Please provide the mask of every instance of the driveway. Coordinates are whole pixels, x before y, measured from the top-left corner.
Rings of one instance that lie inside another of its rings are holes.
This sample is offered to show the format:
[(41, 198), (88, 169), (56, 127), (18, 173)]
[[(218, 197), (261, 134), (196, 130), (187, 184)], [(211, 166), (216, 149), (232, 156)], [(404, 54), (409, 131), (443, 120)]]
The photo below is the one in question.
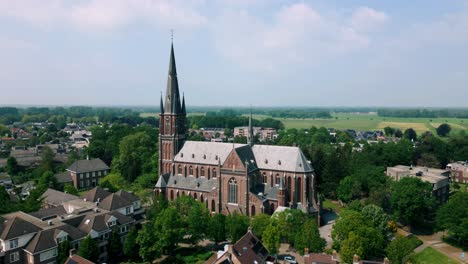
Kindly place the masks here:
[(461, 257), (461, 253), (464, 252), (460, 249), (450, 245), (442, 241), (443, 232), (439, 232), (431, 235), (417, 235), (418, 238), (423, 241), (423, 243), (429, 246), (430, 246), (436, 250), (449, 257), (460, 262), (461, 263), (468, 263), (467, 259), (468, 257), (467, 255), (463, 260)]
[(332, 211), (325, 211), (322, 216), (322, 219), (325, 224), (323, 226), (319, 227), (320, 236), (325, 239), (327, 243), (326, 248), (331, 248), (332, 244), (332, 240), (331, 233), (333, 224), (334, 224), (337, 217), (336, 213)]

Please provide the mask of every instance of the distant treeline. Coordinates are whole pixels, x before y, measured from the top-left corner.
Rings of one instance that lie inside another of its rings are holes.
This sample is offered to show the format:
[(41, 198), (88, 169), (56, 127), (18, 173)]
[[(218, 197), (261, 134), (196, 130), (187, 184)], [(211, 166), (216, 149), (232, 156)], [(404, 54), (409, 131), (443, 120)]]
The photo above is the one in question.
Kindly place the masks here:
[(379, 109), (377, 112), (379, 116), (386, 117), (391, 117), (412, 118), (468, 118), (468, 109)]
[[(247, 126), (249, 118), (244, 116), (225, 116), (195, 115), (193, 116), (188, 116), (188, 122), (189, 128), (227, 128), (232, 129), (239, 126)], [(278, 129), (284, 129), (284, 125), (281, 121), (271, 118), (267, 118), (260, 121), (255, 119), (254, 118), (252, 122), (253, 126), (264, 127), (268, 127)]]
[(132, 125), (139, 124), (145, 122), (156, 127), (159, 124), (155, 117), (148, 117), (144, 118), (140, 117), (138, 112), (128, 109), (121, 108), (103, 107), (71, 106), (70, 107), (30, 107), (26, 108), (6, 107), (0, 107), (0, 124), (9, 125), (13, 124), (15, 122), (32, 123), (39, 122), (46, 122), (46, 121), (59, 124), (58, 126), (61, 127), (70, 122), (92, 123), (96, 123), (97, 121), (107, 123), (126, 123)]
[[(224, 117), (233, 116), (240, 116), (248, 114), (252, 111), (253, 114), (269, 116), (277, 118), (331, 118), (330, 111), (324, 109), (314, 108), (257, 108), (253, 109), (245, 108), (227, 108), (216, 110), (210, 109), (211, 110), (205, 112), (207, 116), (220, 116)], [(200, 110), (208, 110), (208, 109), (197, 109), (201, 112)]]

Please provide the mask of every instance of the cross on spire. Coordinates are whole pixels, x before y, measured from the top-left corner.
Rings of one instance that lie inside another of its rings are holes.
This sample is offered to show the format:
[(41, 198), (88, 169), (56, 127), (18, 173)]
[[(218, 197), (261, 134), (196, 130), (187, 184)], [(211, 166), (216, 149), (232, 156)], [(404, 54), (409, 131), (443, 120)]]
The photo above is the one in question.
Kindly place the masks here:
[(173, 35), (174, 31), (175, 30), (171, 29), (171, 44), (173, 41)]

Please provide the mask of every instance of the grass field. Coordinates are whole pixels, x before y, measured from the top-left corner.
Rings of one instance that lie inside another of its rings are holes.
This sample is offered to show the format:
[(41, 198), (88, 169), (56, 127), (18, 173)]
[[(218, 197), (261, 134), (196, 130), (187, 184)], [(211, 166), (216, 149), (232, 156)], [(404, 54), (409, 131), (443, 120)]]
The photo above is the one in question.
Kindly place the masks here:
[[(468, 130), (468, 119), (448, 118), (401, 118), (381, 117), (374, 113), (338, 113), (336, 114), (332, 114), (332, 118), (328, 119), (306, 119), (284, 118), (275, 118), (283, 122), (286, 128), (295, 128), (300, 129), (309, 128), (313, 126), (318, 127), (334, 128), (342, 130), (346, 129), (365, 130), (383, 130), (384, 127), (388, 126), (399, 129), (403, 131), (408, 128), (413, 128), (418, 133), (429, 131), (436, 135), (436, 128), (443, 123), (447, 123), (451, 125), (453, 133), (463, 130)], [(158, 116), (158, 113), (142, 113), (141, 117)], [(254, 119), (262, 119), (267, 118), (270, 116), (260, 115), (254, 115)], [(201, 115), (204, 113), (191, 113), (188, 115)]]
[(441, 253), (430, 247), (427, 247), (422, 251), (411, 257), (411, 263), (416, 264), (447, 264), (452, 263), (450, 264), (458, 263), (460, 262), (458, 262), (450, 258), (449, 258)]
[[(453, 131), (455, 132), (468, 129), (468, 119), (446, 118), (397, 118), (381, 117), (376, 114), (348, 113), (343, 114), (332, 114), (332, 119), (305, 119), (279, 118), (284, 124), (286, 128), (309, 128), (313, 126), (341, 129), (370, 130), (381, 130), (387, 126), (398, 128), (403, 131), (408, 128), (413, 128), (419, 133), (429, 131), (435, 133), (438, 126), (443, 123), (447, 123), (451, 125)], [(259, 115), (254, 116), (258, 119), (267, 118), (267, 116)]]

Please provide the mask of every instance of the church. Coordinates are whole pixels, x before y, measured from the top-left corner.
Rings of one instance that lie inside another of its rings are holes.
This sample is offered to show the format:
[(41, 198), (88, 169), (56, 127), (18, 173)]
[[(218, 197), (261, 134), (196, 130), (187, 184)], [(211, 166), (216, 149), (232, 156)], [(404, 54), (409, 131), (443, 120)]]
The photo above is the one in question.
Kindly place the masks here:
[(163, 194), (170, 202), (183, 195), (190, 196), (205, 204), (212, 213), (218, 213), (229, 214), (235, 212), (251, 216), (261, 213), (271, 214), (288, 208), (299, 209), (307, 213), (319, 215), (320, 208), (318, 202), (316, 187), (316, 178), (312, 166), (298, 147), (253, 144), (252, 115), (249, 120), (249, 135), (247, 144), (190, 141), (186, 141), (186, 113), (185, 98), (180, 96), (173, 45), (171, 45), (169, 68), (165, 98), (161, 97), (159, 147), (159, 176), (154, 192)]

